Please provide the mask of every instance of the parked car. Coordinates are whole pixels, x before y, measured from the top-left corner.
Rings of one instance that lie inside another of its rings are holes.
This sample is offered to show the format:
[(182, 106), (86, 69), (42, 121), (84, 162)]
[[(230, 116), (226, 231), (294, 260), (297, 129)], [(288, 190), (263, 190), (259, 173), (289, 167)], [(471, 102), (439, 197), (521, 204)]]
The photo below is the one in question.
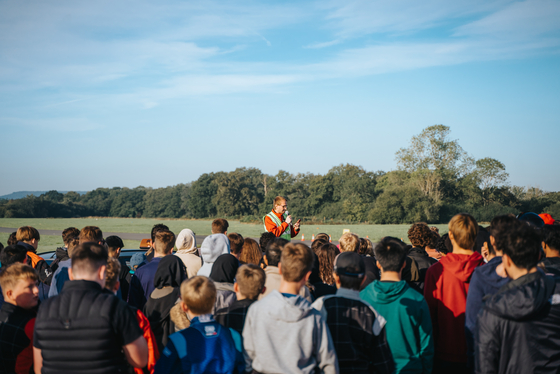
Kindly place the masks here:
[[(145, 253), (147, 249), (124, 249), (124, 247), (121, 251), (119, 258), (120, 259), (124, 260), (129, 268), (130, 266), (130, 258), (136, 253)], [(39, 254), (49, 265), (53, 262), (56, 257), (56, 252), (54, 251), (51, 251), (47, 252), (39, 253)]]

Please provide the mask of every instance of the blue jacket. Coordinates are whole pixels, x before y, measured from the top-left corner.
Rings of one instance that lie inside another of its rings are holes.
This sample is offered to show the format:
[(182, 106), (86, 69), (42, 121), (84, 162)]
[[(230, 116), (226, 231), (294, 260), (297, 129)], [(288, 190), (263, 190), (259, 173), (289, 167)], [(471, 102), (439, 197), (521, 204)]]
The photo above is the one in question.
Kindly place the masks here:
[(474, 365), (474, 336), (477, 318), (479, 313), (483, 306), (483, 300), (485, 296), (495, 294), (499, 289), (510, 281), (509, 277), (503, 278), (496, 273), (496, 269), (502, 262), (502, 256), (497, 256), (492, 259), (486, 264), (475, 269), (471, 278), (467, 296), (467, 300), (465, 316), (465, 321), (467, 344), (467, 353), (470, 365)]
[(61, 292), (64, 285), (69, 279), (69, 275), (68, 270), (71, 266), (71, 259), (70, 259), (59, 262), (58, 267), (53, 276), (51, 286), (47, 297), (52, 297), (57, 295)]
[(169, 336), (169, 341), (155, 367), (154, 374), (163, 373), (167, 374), (184, 373), (196, 374), (201, 373), (244, 373), (245, 365), (242, 350), (241, 336), (234, 330), (226, 328), (215, 321), (211, 315), (203, 315), (192, 320), (189, 328), (180, 331)]
[(150, 262), (145, 265), (138, 267), (131, 279), (131, 281), (128, 298), (128, 304), (141, 310), (142, 311), (150, 295), (153, 291), (155, 287), (154, 284), (154, 278), (160, 261), (162, 257), (154, 257)]

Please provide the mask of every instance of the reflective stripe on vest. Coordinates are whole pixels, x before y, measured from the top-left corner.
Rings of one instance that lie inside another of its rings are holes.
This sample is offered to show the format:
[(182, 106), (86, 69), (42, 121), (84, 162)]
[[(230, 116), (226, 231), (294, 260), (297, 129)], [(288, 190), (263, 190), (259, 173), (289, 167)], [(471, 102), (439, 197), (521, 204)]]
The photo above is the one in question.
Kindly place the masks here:
[[(282, 223), (278, 217), (271, 211), (270, 213), (263, 217), (263, 222), (265, 230), (266, 232), (267, 230), (265, 220), (267, 216), (279, 227), (283, 224)], [(288, 226), (285, 230), (280, 236), (280, 238), (287, 239), (285, 240), (291, 241), (291, 227), (289, 224)]]

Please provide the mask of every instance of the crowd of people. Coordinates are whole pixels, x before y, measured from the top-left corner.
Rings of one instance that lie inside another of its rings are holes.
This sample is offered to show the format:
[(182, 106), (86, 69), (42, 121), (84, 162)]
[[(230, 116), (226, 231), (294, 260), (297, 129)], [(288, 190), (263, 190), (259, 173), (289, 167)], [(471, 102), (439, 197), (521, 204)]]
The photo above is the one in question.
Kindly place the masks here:
[(61, 232), (64, 245), (56, 250), (56, 259), (49, 264), (36, 253), (41, 239), (37, 228), (21, 226), (0, 253), (0, 284), (2, 296), (0, 312), (0, 373), (319, 373), (557, 373), (560, 369), (560, 268), (560, 226), (548, 215), (529, 214), (496, 216), (488, 227), (481, 227), (471, 215), (463, 213), (452, 217), (446, 235), (424, 223), (414, 223), (408, 231), (409, 245), (398, 238), (385, 237), (375, 244), (350, 232), (343, 235), (336, 246), (325, 233), (317, 235), (311, 245), (289, 241), (300, 231), (300, 222), (291, 223), (285, 198), (276, 198), (272, 212), (263, 218), (265, 231), (257, 241), (229, 231), (226, 219), (213, 220), (210, 234), (198, 247), (195, 232), (186, 228), (176, 235), (163, 224), (153, 226), (149, 251), (134, 254), (127, 262), (120, 256), (124, 243), (117, 235), (105, 238), (99, 227), (69, 228)]

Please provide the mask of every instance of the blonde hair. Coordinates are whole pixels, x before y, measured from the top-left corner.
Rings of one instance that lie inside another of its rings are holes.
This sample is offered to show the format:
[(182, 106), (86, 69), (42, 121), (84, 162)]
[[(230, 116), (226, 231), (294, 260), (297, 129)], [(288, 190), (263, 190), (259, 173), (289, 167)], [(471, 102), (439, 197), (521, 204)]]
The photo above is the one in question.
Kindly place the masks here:
[(312, 251), (307, 245), (299, 243), (295, 244), (289, 243), (283, 247), (281, 258), (281, 267), (282, 277), (285, 281), (292, 282), (300, 282), (312, 268), (314, 259)]
[(461, 213), (454, 216), (450, 221), (448, 225), (449, 231), (453, 236), (454, 241), (456, 242), (458, 246), (464, 249), (472, 250), (474, 246), (478, 232), (478, 225), (474, 217), (466, 213)]
[(345, 233), (347, 234), (343, 234), (341, 238), (339, 239), (340, 249), (341, 252), (357, 252), (359, 251), (360, 243), (359, 237), (355, 234), (351, 233)]
[(36, 228), (29, 226), (23, 226), (19, 228), (18, 229), (16, 233), (16, 240), (22, 242), (29, 241), (33, 239), (40, 240), (40, 234)]
[(181, 298), (183, 303), (195, 314), (207, 314), (211, 312), (216, 300), (216, 288), (212, 280), (203, 276), (195, 276), (195, 277), (184, 280), (181, 285)]
[(113, 292), (116, 285), (119, 280), (119, 276), (121, 268), (120, 262), (115, 258), (109, 257), (107, 260), (106, 273), (105, 284), (105, 288)]
[(38, 276), (36, 271), (30, 266), (22, 263), (17, 262), (4, 268), (4, 266), (0, 272), (0, 286), (4, 294), (9, 289), (13, 289), (17, 283), (21, 279), (30, 279), (34, 281), (38, 281)]
[(252, 300), (256, 300), (261, 293), (265, 285), (266, 275), (263, 269), (256, 265), (252, 264), (246, 264), (239, 267), (239, 268), (236, 274), (236, 282), (239, 287), (239, 292), (248, 299)]

